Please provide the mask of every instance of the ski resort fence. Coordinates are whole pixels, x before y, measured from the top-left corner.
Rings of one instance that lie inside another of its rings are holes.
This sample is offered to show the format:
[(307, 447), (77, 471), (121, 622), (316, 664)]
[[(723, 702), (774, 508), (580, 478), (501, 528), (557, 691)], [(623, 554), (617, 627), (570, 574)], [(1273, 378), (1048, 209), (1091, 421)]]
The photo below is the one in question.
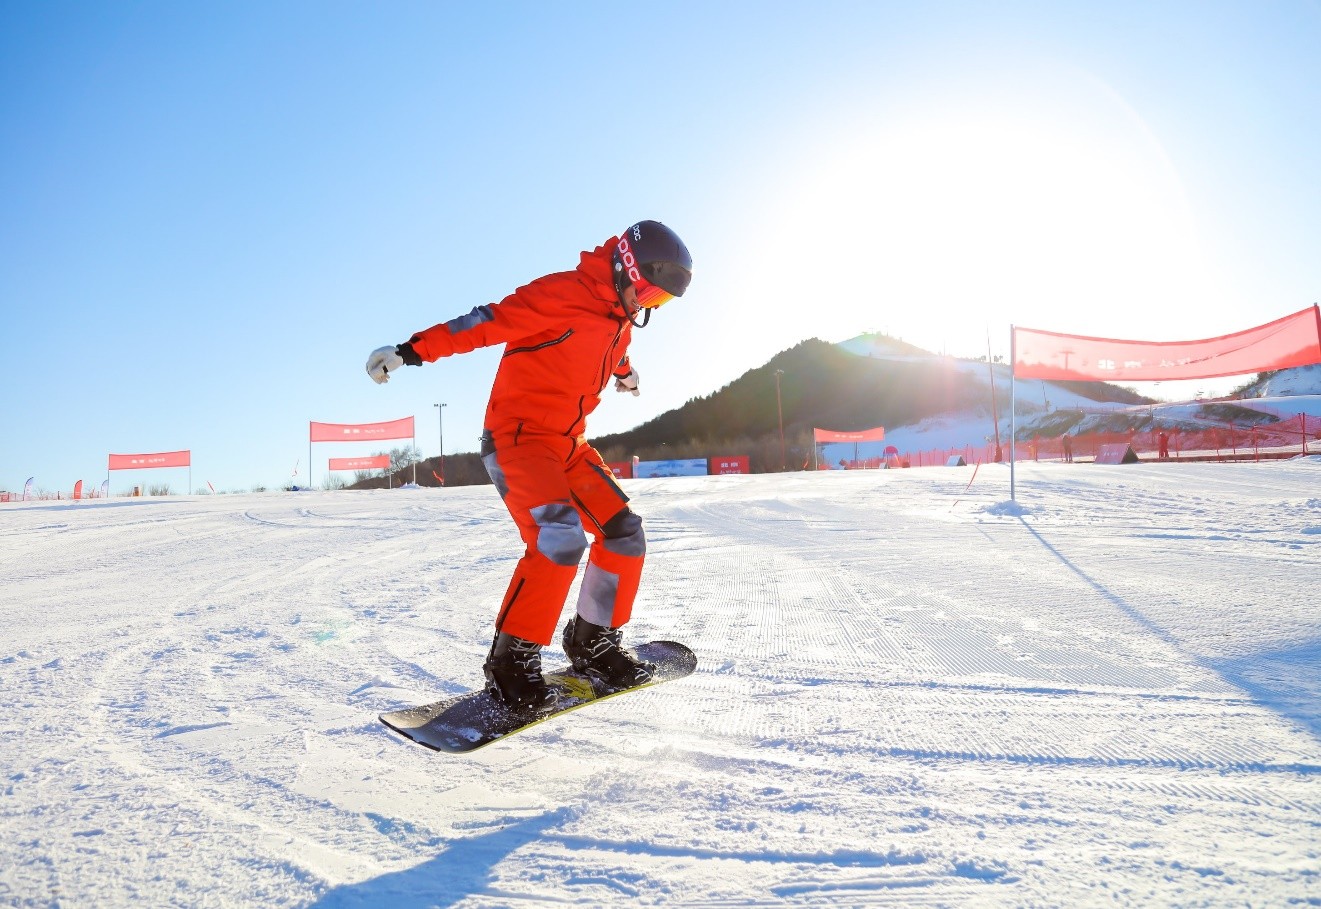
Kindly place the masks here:
[[(1321, 453), (1321, 418), (1303, 413), (1270, 423), (1249, 425), (1230, 423), (1196, 429), (1163, 427), (1117, 432), (1086, 432), (1051, 437), (1023, 436), (1013, 448), (1017, 461), (1094, 461), (1104, 446), (1129, 445), (1141, 460), (1203, 461), (1260, 460)], [(902, 451), (887, 451), (886, 455), (861, 458), (821, 459), (820, 469), (873, 469), (944, 466), (961, 457), (968, 465), (1009, 460), (1011, 447), (1004, 441), (998, 458), (995, 444)]]
[(1018, 439), (1017, 460), (1067, 460), (1094, 459), (1103, 445), (1126, 443), (1141, 457), (1162, 460), (1260, 460), (1321, 452), (1321, 418), (1299, 414), (1291, 418), (1265, 424), (1242, 425), (1232, 423), (1197, 429), (1154, 427), (1143, 431), (1085, 433), (1068, 437)]

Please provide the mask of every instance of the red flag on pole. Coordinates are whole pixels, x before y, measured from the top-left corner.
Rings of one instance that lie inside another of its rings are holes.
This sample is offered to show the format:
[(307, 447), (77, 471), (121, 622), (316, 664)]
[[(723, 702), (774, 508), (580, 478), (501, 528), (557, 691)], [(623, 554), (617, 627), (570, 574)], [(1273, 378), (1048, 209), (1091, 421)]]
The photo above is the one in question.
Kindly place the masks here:
[(883, 441), (885, 436), (883, 426), (870, 429), (858, 431), (846, 431), (840, 432), (816, 428), (813, 430), (816, 443), (863, 442)]
[(191, 450), (145, 454), (110, 454), (108, 470), (132, 469), (144, 469), (168, 467), (187, 467), (191, 465)]
[(329, 458), (329, 471), (339, 471), (377, 469), (388, 469), (390, 465), (390, 455), (342, 458)]
[(310, 423), (310, 442), (351, 442), (408, 438), (414, 437), (414, 417), (378, 423), (352, 424)]

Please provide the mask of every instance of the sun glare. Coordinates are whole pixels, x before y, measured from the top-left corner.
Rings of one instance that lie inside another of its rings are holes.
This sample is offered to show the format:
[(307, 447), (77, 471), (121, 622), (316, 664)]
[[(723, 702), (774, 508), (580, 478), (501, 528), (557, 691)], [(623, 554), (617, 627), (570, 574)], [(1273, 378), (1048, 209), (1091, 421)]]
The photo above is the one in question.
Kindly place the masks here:
[(768, 218), (759, 253), (775, 268), (745, 269), (744, 274), (775, 276), (758, 289), (758, 297), (786, 313), (810, 311), (817, 336), (838, 341), (866, 330), (883, 331), (935, 351), (971, 357), (985, 352), (988, 329), (998, 353), (1007, 353), (1009, 324), (1086, 334), (1178, 340), (1186, 319), (1163, 320), (1161, 313), (1211, 293), (1191, 216), (1177, 175), (1158, 144), (1132, 114), (1115, 101), (1103, 116), (1063, 121), (1023, 113), (948, 111), (896, 120), (864, 133), (843, 135), (816, 149), (814, 160), (795, 171)]

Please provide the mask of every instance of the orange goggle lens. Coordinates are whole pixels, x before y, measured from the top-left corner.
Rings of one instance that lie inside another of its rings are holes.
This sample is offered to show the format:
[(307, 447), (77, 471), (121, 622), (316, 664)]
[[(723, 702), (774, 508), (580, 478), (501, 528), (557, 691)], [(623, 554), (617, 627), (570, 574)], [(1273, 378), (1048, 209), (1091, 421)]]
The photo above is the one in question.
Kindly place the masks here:
[(673, 299), (674, 295), (656, 285), (651, 284), (643, 280), (639, 280), (634, 283), (638, 305), (643, 308), (656, 308)]

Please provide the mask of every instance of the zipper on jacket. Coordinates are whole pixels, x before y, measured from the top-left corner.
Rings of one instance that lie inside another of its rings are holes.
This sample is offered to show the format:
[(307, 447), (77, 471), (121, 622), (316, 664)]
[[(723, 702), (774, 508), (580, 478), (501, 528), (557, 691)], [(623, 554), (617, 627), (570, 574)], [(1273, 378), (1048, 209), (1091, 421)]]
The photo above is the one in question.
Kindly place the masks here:
[[(624, 331), (624, 325), (621, 321), (618, 325), (615, 336), (608, 348), (602, 362), (602, 372), (597, 385), (603, 392), (612, 372), (611, 361), (615, 347)], [(575, 429), (585, 429), (585, 406), (586, 396), (580, 396), (579, 401), (577, 418), (569, 429), (571, 435)]]
[(586, 396), (580, 396), (579, 400), (577, 417), (570, 427), (566, 435), (573, 436), (580, 434), (585, 430), (585, 404)]
[(537, 351), (566, 341), (574, 333), (574, 329), (568, 329), (566, 332), (557, 338), (535, 345), (507, 349), (502, 358), (518, 353)]
[(617, 328), (616, 334), (608, 348), (602, 363), (602, 372), (601, 377), (598, 382), (598, 389), (604, 390), (609, 378), (613, 371), (610, 363), (615, 347), (623, 333), (624, 327), (623, 323), (620, 323)]

